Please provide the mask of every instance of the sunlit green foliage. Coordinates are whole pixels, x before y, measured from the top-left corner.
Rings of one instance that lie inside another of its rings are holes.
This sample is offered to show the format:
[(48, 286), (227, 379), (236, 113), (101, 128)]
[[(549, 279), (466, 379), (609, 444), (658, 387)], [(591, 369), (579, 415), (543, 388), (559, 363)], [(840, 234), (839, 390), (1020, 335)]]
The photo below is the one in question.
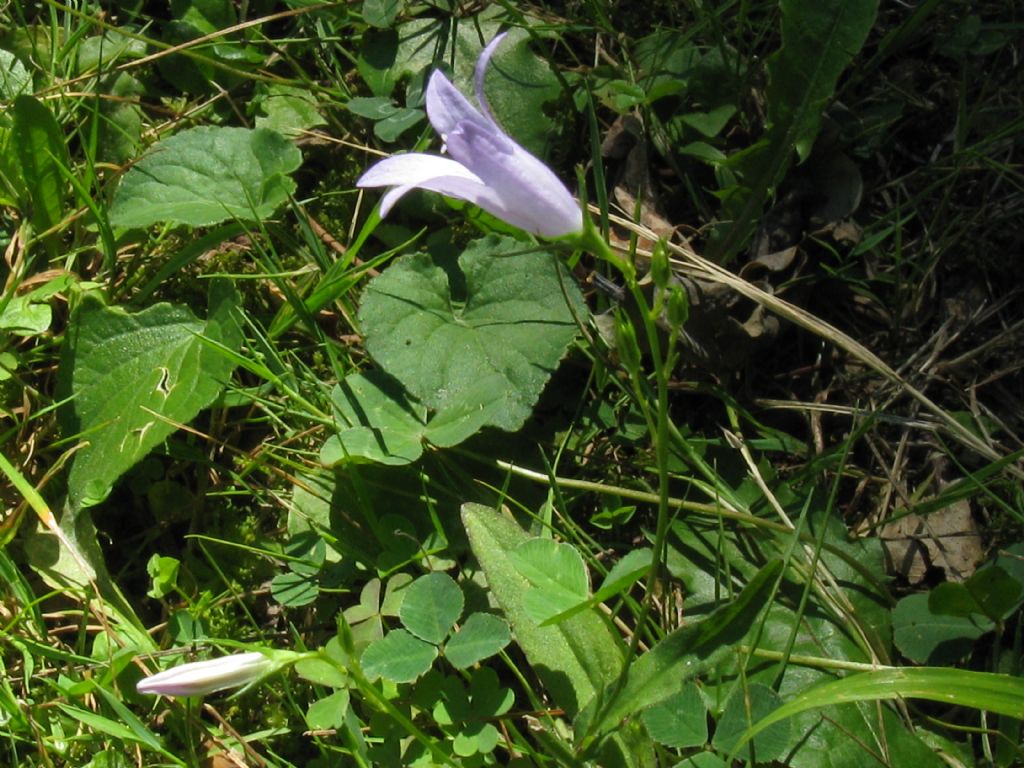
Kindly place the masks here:
[[(10, 766), (601, 766), (924, 766), (1021, 763), (1023, 588), (1019, 221), (1022, 204), (1019, 22), (1002, 3), (775, 0), (733, 3), (460, 3), (182, 0), (0, 2), (0, 753)], [(468, 203), (416, 189), (381, 220), (378, 189), (357, 190), (356, 179), (382, 155), (444, 151), (425, 104), (426, 82), (437, 69), (470, 95), (481, 50), (507, 31), (481, 82), (493, 120), (573, 189), (595, 224), (573, 239), (540, 241)], [(142, 696), (135, 684), (155, 671), (253, 648), (290, 650), (268, 678), (199, 699)]]

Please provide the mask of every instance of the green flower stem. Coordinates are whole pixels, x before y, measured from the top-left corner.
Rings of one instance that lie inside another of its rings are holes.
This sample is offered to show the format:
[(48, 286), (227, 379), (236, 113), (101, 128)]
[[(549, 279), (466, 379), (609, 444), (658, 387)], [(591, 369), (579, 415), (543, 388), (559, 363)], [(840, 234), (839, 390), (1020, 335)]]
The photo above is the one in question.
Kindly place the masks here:
[[(673, 363), (676, 334), (669, 333), (664, 349), (657, 325), (658, 309), (649, 307), (647, 300), (637, 283), (635, 268), (631, 260), (616, 252), (609, 244), (589, 217), (584, 217), (584, 227), (573, 244), (577, 247), (590, 252), (609, 263), (621, 272), (637, 306), (655, 371), (656, 405), (653, 416), (647, 406), (647, 388), (638, 365), (633, 372), (634, 395), (642, 407), (654, 441), (658, 487), (656, 499), (657, 509), (652, 564), (645, 585), (645, 592), (635, 629), (630, 639), (626, 660), (614, 690), (605, 700), (603, 710), (611, 707), (623, 688), (629, 668), (629, 661), (637, 656), (642, 636), (650, 623), (656, 586), (663, 573), (667, 540), (673, 506), (669, 491), (670, 476), (669, 465), (670, 420), (668, 410), (668, 385)], [(599, 715), (592, 722), (600, 722)]]
[(794, 654), (787, 654), (783, 652), (767, 650), (744, 645), (740, 645), (735, 647), (738, 652), (759, 658), (775, 661), (784, 661), (806, 667), (821, 669), (831, 669), (861, 672), (869, 671), (892, 670), (898, 668), (884, 665)]
[[(650, 492), (602, 483), (550, 475), (499, 460), (494, 460), (495, 466), (518, 476), (546, 485), (555, 484), (559, 486), (619, 497), (652, 504), (658, 504), (659, 496)], [(785, 534), (794, 534), (793, 530), (784, 524), (732, 509), (720, 503), (713, 504), (689, 501), (670, 496), (668, 501), (671, 508), (708, 516), (731, 520), (753, 527), (774, 531)], [(822, 546), (826, 551), (840, 559), (872, 583), (877, 583), (877, 576), (849, 553), (825, 541)], [(817, 544), (817, 540), (812, 534), (797, 531), (797, 535), (802, 542)], [(463, 455), (470, 455), (482, 461), (488, 460), (462, 450)]]
[[(498, 468), (524, 478), (545, 484), (554, 483), (559, 486), (624, 498), (645, 503), (655, 504), (659, 502), (659, 495), (651, 492), (604, 483), (559, 476), (552, 477), (548, 474), (496, 459), (494, 463)], [(791, 529), (781, 523), (738, 511), (718, 503), (706, 503), (690, 501), (674, 497), (668, 497), (669, 507), (715, 517), (729, 519), (755, 527), (791, 534)]]
[(621, 273), (630, 287), (636, 286), (636, 272), (632, 261), (626, 256), (615, 251), (588, 215), (584, 215), (584, 223), (582, 231), (577, 234), (563, 239), (577, 249), (589, 252), (612, 265)]
[[(650, 620), (656, 586), (664, 568), (665, 553), (670, 521), (670, 503), (668, 383), (671, 370), (676, 333), (668, 334), (666, 347), (663, 352), (659, 330), (656, 325), (656, 311), (647, 311), (646, 300), (634, 278), (628, 283), (641, 310), (640, 314), (654, 365), (657, 401), (653, 436), (655, 444), (655, 455), (658, 483), (657, 515), (653, 546), (652, 565), (645, 584), (645, 594), (635, 632), (631, 638), (627, 659), (631, 659), (636, 655), (643, 632)], [(628, 668), (628, 662), (623, 668), (623, 680)], [(644, 394), (638, 387), (637, 396), (642, 398)]]
[(355, 683), (356, 687), (362, 696), (374, 706), (384, 712), (396, 722), (428, 750), (437, 763), (453, 766), (458, 765), (442, 750), (438, 747), (436, 741), (418, 727), (405, 715), (398, 709), (368, 680), (355, 659), (351, 657), (347, 665), (342, 665), (326, 653), (322, 653), (321, 658), (331, 664), (345, 671)]
[[(609, 263), (621, 272), (637, 306), (641, 308), (640, 315), (655, 368), (657, 399), (653, 423), (646, 404), (645, 391), (642, 380), (633, 382), (637, 398), (643, 409), (654, 439), (658, 480), (657, 513), (652, 567), (647, 578), (645, 595), (635, 631), (631, 637), (627, 660), (635, 656), (644, 630), (650, 618), (655, 588), (664, 566), (664, 557), (670, 520), (669, 471), (669, 448), (668, 385), (672, 364), (676, 333), (669, 334), (664, 355), (656, 321), (660, 308), (648, 308), (647, 301), (637, 283), (633, 261), (614, 250), (589, 216), (584, 216), (584, 226), (576, 241), (577, 247), (590, 252)], [(623, 668), (620, 683), (624, 681), (628, 663)]]

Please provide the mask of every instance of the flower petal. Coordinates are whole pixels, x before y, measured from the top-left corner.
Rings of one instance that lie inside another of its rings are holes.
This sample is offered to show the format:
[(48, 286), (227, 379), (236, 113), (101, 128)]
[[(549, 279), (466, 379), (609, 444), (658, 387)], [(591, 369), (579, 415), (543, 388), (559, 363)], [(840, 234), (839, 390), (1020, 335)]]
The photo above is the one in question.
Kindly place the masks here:
[(507, 33), (500, 33), (483, 50), (475, 66), (474, 79), (475, 91), (477, 100), (483, 113), (491, 122), (496, 124), (489, 106), (484, 89), (485, 76), (490, 60)]
[(452, 159), (418, 153), (407, 153), (386, 158), (367, 170), (357, 182), (358, 187), (394, 186), (381, 199), (380, 214), (383, 218), (403, 195), (415, 188), (428, 189), (472, 202), (485, 195), (486, 187), (479, 178), (463, 165)]
[(413, 188), (423, 188), (473, 203), (513, 225), (542, 237), (554, 238), (583, 231), (583, 214), (570, 192), (546, 165), (506, 135), (492, 117), (484, 92), (484, 80), (490, 60), (505, 36), (503, 32), (490, 42), (481, 54), (475, 69), (475, 88), (483, 113), (465, 98), (440, 71), (433, 72), (427, 85), (426, 106), (429, 119), (446, 144), (451, 159), (416, 153), (395, 156), (375, 164), (356, 182), (359, 187), (391, 186), (380, 203), (380, 215), (385, 216), (400, 198)]
[(138, 693), (174, 696), (188, 696), (203, 695), (227, 688), (239, 686), (257, 679), (272, 669), (274, 665), (273, 661), (260, 652), (248, 652), (200, 662), (189, 663), (172, 668), (143, 679), (136, 685)]
[(442, 176), (454, 176), (480, 182), (479, 178), (464, 165), (449, 158), (419, 153), (404, 153), (383, 159), (367, 170), (355, 184), (359, 187), (369, 187), (407, 185), (415, 186), (422, 180)]
[(435, 129), (441, 136), (443, 141), (447, 141), (447, 135), (461, 123), (468, 122), (484, 125), (491, 125), (495, 131), (499, 129), (463, 96), (440, 70), (435, 70), (428, 82), (425, 99), (428, 118)]
[(472, 181), (459, 177), (435, 177), (418, 183), (393, 188), (384, 195), (381, 201), (380, 211), (382, 218), (403, 195), (415, 188), (428, 190), (475, 204), (504, 219), (509, 220), (505, 205), (495, 191), (478, 181)]
[(583, 224), (582, 211), (566, 187), (544, 163), (503, 134), (496, 134), (473, 123), (463, 123), (448, 136), (448, 146), (451, 157), (463, 164), (489, 188), (499, 200), (503, 213), (486, 207), (482, 202), (478, 204), (508, 222), (531, 233), (550, 238), (554, 238), (581, 231)]

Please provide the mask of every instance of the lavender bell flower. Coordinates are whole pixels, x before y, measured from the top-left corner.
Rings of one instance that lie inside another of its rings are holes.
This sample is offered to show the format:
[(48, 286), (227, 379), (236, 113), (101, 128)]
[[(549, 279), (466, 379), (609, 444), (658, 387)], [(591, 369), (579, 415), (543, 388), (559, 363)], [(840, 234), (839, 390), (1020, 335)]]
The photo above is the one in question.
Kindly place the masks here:
[(445, 143), (448, 158), (418, 153), (395, 155), (374, 165), (356, 182), (359, 187), (393, 186), (381, 199), (380, 214), (384, 217), (400, 198), (413, 188), (422, 188), (473, 203), (499, 218), (530, 233), (547, 238), (557, 238), (580, 233), (584, 227), (582, 211), (566, 187), (547, 166), (505, 134), (493, 118), (484, 93), (484, 76), (490, 60), (505, 33), (495, 37), (482, 53), (475, 67), (475, 91), (480, 110), (473, 106), (439, 70), (431, 75), (426, 92), (426, 110), (430, 121)]
[(143, 679), (136, 685), (138, 693), (171, 696), (199, 696), (252, 682), (273, 671), (279, 664), (261, 652), (248, 652), (205, 661), (183, 664)]

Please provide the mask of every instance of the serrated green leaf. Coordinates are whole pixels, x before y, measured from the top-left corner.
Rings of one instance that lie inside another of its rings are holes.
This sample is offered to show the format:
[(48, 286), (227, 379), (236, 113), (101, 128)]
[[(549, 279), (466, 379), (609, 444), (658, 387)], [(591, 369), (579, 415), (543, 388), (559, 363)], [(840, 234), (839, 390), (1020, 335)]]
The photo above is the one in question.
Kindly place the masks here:
[(465, 598), (457, 583), (445, 573), (435, 572), (424, 575), (417, 579), (406, 588), (399, 614), (402, 623), (412, 634), (425, 641), (437, 645), (443, 642), (462, 613)]
[(772, 141), (776, 146), (794, 146), (801, 161), (807, 158), (819, 130), (825, 106), (832, 97), (839, 77), (863, 45), (874, 22), (878, 7), (878, 0), (782, 0), (782, 48), (770, 58), (768, 63), (770, 83), (766, 96)]
[(708, 734), (707, 719), (708, 711), (695, 684), (690, 683), (680, 691), (641, 713), (641, 720), (654, 740), (666, 746), (680, 748), (701, 746), (707, 742)]
[(261, 113), (256, 117), (255, 124), (256, 128), (268, 129), (289, 137), (300, 136), (305, 131), (326, 123), (325, 118), (320, 114), (316, 97), (308, 90), (275, 83), (265, 86), (261, 94), (255, 100)]
[[(376, 97), (390, 96), (396, 85), (408, 77), (423, 83), (431, 71), (442, 63), (451, 66), (452, 81), (461, 92), (468, 95), (474, 92), (474, 67), (486, 41), (491, 40), (499, 31), (499, 23), (490, 19), (476, 19), (472, 25), (458, 25), (453, 32), (449, 24), (440, 19), (418, 18), (403, 23), (391, 30), (373, 30), (364, 35), (358, 64), (360, 72)], [(547, 159), (560, 142), (560, 123), (551, 117), (551, 103), (559, 98), (562, 92), (560, 81), (548, 62), (530, 50), (531, 34), (526, 30), (513, 28), (494, 55), (487, 73), (485, 88), (492, 112), (502, 126), (517, 142), (542, 159)]]
[(734, 754), (741, 759), (760, 763), (771, 762), (778, 759), (787, 751), (790, 730), (788, 721), (780, 721), (760, 732), (757, 737), (740, 745), (740, 740), (751, 724), (768, 716), (782, 704), (782, 700), (776, 692), (764, 685), (753, 684), (746, 688), (736, 690), (718, 721), (713, 741), (714, 746), (722, 752)]
[(363, 36), (358, 65), (360, 73), (376, 96), (389, 96), (397, 83), (406, 78), (422, 77), (438, 62), (454, 62), (456, 83), (472, 84), (472, 75), (475, 62), (483, 46), (481, 40), (490, 40), (498, 31), (498, 22), (479, 19), (472, 25), (458, 25), (454, 31), (441, 19), (417, 18), (405, 22), (390, 30), (370, 30)]
[(500, 617), (484, 613), (474, 613), (469, 616), (460, 628), (445, 645), (444, 654), (447, 660), (457, 669), (464, 669), (496, 654), (511, 642), (511, 633), (508, 623)]
[[(367, 286), (359, 315), (370, 355), (415, 397), (434, 410), (462, 409), (479, 412), (479, 421), (513, 432), (524, 423), (547, 381), (577, 331), (575, 316), (584, 316), (586, 311), (576, 285), (551, 254), (541, 251), (523, 252), (523, 243), (509, 238), (491, 236), (471, 243), (454, 264), (452, 259), (419, 253), (401, 257)], [(565, 304), (567, 295), (574, 311)]]
[(402, 628), (390, 632), (381, 639), (370, 643), (361, 657), (361, 662), (364, 673), (371, 679), (382, 677), (397, 683), (413, 682), (430, 668), (438, 653), (436, 646), (418, 639)]
[(301, 165), (301, 154), (293, 144), (276, 132), (263, 128), (253, 130), (231, 127), (203, 126), (187, 130), (156, 143), (125, 175), (117, 189), (110, 212), (110, 224), (122, 227), (144, 227), (156, 223), (167, 222), (198, 227), (230, 220), (255, 221), (271, 216), (296, 188), (289, 174)]
[(369, 461), (389, 465), (403, 465), (418, 460), (422, 454), (424, 441), (440, 447), (448, 447), (463, 441), (479, 430), (483, 424), (482, 412), (469, 406), (456, 404), (451, 408), (427, 418), (427, 408), (411, 401), (398, 382), (381, 371), (374, 370), (349, 375), (336, 386), (331, 396), (339, 426), (339, 432), (325, 441), (320, 453), (321, 462), (330, 466), (352, 461)]
[[(549, 116), (553, 111), (548, 107), (562, 95), (562, 87), (549, 62), (535, 55), (530, 48), (531, 34), (525, 29), (513, 28), (493, 56), (486, 75), (485, 90), (490, 108), (505, 131), (519, 143), (540, 158), (548, 159), (556, 148), (562, 135), (560, 122)], [(471, 93), (469, 78), (458, 84)]]
[(211, 284), (209, 317), (205, 323), (196, 318), (188, 308), (160, 303), (136, 314), (104, 305), (97, 297), (87, 295), (71, 321), (62, 354), (57, 386), (63, 397), (72, 398), (59, 413), (65, 436), (89, 440), (75, 455), (68, 481), (68, 492), (73, 507), (105, 497), (113, 482), (175, 430), (174, 423), (188, 423), (219, 394), (235, 366), (235, 360), (214, 344), (234, 351), (241, 343), (241, 333), (233, 313), (238, 298), (231, 285), (218, 281)]
[(422, 454), (422, 442), (426, 434), (426, 407), (410, 402), (399, 384), (378, 370), (348, 375), (333, 390), (331, 398), (341, 430), (325, 442), (320, 454), (323, 464), (334, 465), (349, 460), (363, 459), (391, 465), (401, 465), (413, 462)]

